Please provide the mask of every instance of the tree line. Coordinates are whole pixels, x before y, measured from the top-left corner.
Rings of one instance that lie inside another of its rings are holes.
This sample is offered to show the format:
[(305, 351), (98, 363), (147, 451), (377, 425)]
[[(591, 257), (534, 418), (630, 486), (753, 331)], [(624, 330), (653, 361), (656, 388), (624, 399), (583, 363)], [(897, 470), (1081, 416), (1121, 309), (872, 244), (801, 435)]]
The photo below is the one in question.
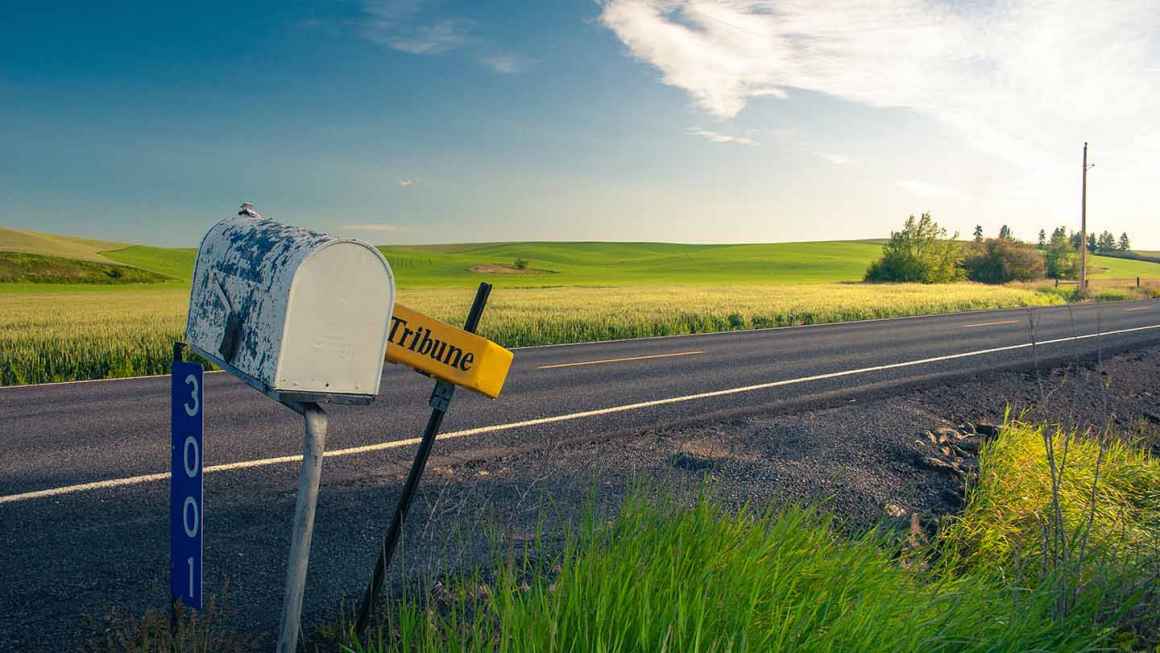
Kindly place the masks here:
[[(1129, 252), (1131, 248), (1129, 235), (1124, 231), (1117, 239), (1111, 231), (1105, 230), (1097, 236), (1094, 232), (1088, 235), (1088, 250), (1093, 253), (1104, 253)], [(1068, 243), (1072, 249), (1078, 250), (1082, 239), (1081, 233), (1068, 230), (1065, 226), (1061, 226), (1054, 229), (1049, 240), (1045, 229), (1039, 230), (1037, 247), (1041, 250), (1047, 249), (1051, 244), (1060, 243)], [(1013, 233), (1007, 225), (1000, 227), (999, 239), (1015, 240)], [(976, 225), (974, 232), (974, 242), (981, 243), (984, 239), (982, 225)]]
[[(1003, 224), (997, 238), (986, 238), (981, 225), (976, 225), (972, 242), (965, 244), (959, 242), (957, 233), (952, 236), (927, 212), (916, 218), (911, 214), (901, 230), (893, 233), (883, 248), (883, 256), (869, 266), (864, 280), (875, 282), (889, 281), (900, 282), (943, 283), (966, 279), (986, 283), (1004, 283), (1012, 281), (1029, 281), (1042, 278), (1073, 279), (1079, 276), (1079, 249), (1083, 236), (1062, 226), (1054, 228), (1049, 239), (1046, 230), (1040, 230), (1037, 244), (1033, 245), (1016, 239), (1011, 228)], [(1099, 235), (1089, 234), (1087, 248), (1094, 253), (1129, 252), (1131, 239), (1124, 232), (1117, 241), (1113, 233), (1106, 230)]]

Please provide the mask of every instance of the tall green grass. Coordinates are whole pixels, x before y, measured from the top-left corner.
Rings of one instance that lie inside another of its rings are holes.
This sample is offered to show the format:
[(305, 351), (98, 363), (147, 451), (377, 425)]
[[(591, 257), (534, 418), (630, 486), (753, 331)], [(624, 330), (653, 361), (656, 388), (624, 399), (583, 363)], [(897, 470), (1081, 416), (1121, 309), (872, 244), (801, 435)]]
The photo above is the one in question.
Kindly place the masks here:
[(979, 573), (950, 577), (899, 565), (896, 546), (876, 532), (852, 540), (836, 534), (830, 518), (800, 508), (781, 512), (729, 512), (704, 498), (691, 511), (638, 496), (629, 500), (610, 527), (591, 520), (569, 539), (560, 557), (544, 560), (530, 556), (501, 563), (495, 579), (476, 576), (451, 585), (439, 599), (408, 597), (390, 607), (383, 623), (365, 643), (355, 641), (343, 650), (371, 653), (394, 651), (604, 651), (608, 652), (785, 651), (1088, 651), (1110, 641), (1115, 628), (1096, 619), (1102, 594), (1084, 595), (1081, 609), (1061, 619), (1054, 614), (1055, 596), (1049, 591), (1025, 591), (1007, 584), (999, 574)]
[[(449, 580), (434, 593), (407, 595), (386, 608), (382, 624), (361, 642), (348, 631), (344, 650), (365, 653), (404, 651), (922, 651), (1082, 651), (1152, 647), (1160, 636), (1156, 543), (1160, 535), (1160, 464), (1144, 452), (1110, 437), (1091, 439), (1011, 422), (997, 441), (983, 448), (979, 480), (972, 486), (965, 511), (923, 551), (900, 549), (897, 539), (878, 529), (854, 538), (839, 534), (831, 517), (801, 507), (776, 511), (726, 510), (704, 495), (691, 509), (637, 492), (610, 523), (590, 517), (568, 535), (562, 553), (550, 554), (540, 542), (516, 556), (510, 548), (496, 561), (493, 572)], [(1062, 540), (1086, 549), (1068, 565), (1043, 563), (1044, 555), (1061, 556), (1048, 523), (1060, 512)]]
[(945, 531), (944, 543), (959, 562), (974, 567), (1011, 570), (1019, 567), (1034, 576), (1066, 556), (1080, 564), (1085, 554), (1095, 560), (1112, 558), (1138, 561), (1150, 564), (1160, 563), (1160, 463), (1147, 452), (1115, 436), (1078, 433), (1058, 427), (1009, 421), (1001, 437), (981, 448), (979, 478), (969, 489), (969, 500), (963, 514)]

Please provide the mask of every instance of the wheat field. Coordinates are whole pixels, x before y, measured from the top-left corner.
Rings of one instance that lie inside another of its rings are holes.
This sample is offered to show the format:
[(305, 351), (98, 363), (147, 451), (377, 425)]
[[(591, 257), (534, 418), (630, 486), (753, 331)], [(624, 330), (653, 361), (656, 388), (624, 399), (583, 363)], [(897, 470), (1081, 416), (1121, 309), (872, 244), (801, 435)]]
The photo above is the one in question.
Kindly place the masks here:
[[(719, 287), (643, 286), (613, 287), (501, 288), (494, 290), (480, 327), (483, 334), (507, 347), (821, 323), (850, 320), (1062, 303), (1062, 298), (1029, 289), (962, 284), (927, 286), (912, 284), (873, 285), (837, 283), (831, 284)], [(0, 295), (0, 385), (7, 385), (159, 374), (167, 371), (173, 342), (183, 336), (188, 290), (171, 287), (135, 287), (103, 292), (68, 290), (6, 292)], [(462, 288), (401, 289), (397, 301), (455, 325), (462, 322), (475, 291)]]

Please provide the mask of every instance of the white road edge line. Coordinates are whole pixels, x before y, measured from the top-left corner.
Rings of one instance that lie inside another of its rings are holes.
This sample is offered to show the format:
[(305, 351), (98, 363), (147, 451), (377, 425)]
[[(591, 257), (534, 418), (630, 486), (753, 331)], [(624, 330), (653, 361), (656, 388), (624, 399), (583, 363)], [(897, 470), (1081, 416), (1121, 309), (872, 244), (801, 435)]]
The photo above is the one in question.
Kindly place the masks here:
[(1149, 305), (1147, 306), (1143, 306), (1127, 308), (1124, 309), (1125, 312), (1128, 312), (1144, 310), (1148, 310), (1153, 308), (1153, 306)]
[(610, 363), (634, 361), (674, 357), (678, 357), (703, 354), (704, 350), (689, 351), (672, 353), (635, 356), (587, 361), (543, 365), (536, 368), (541, 370), (593, 365)]
[(968, 328), (990, 326), (1010, 324), (1017, 324), (1021, 322), (1020, 320), (1000, 320), (989, 322), (979, 323), (963, 325), (962, 329), (963, 328)]
[[(710, 332), (585, 341), (572, 343), (560, 343), (511, 347), (514, 351), (613, 344), (626, 342), (663, 340), (681, 338), (694, 338), (740, 334), (846, 326), (870, 323), (952, 317), (994, 312), (1035, 310), (1099, 310), (1110, 305), (1130, 303), (1138, 300), (1126, 300), (1122, 301), (1087, 304), (1033, 305), (1000, 309), (991, 308), (945, 313), (934, 313), (830, 322)], [(162, 378), (169, 374), (152, 375), (16, 385), (0, 386), (0, 391), (16, 389), (78, 384), (113, 382)], [(212, 370), (205, 373), (219, 373), (223, 370)], [(1141, 310), (1148, 307), (1126, 310)]]
[[(1026, 343), (841, 371), (738, 387), (554, 416), (480, 427), (445, 433), (438, 436), (438, 440), (448, 440), (527, 427), (573, 420), (716, 397), (745, 393), (772, 388), (946, 361), (1001, 352), (1082, 340), (1099, 337), (1159, 329), (1160, 324)], [(4, 496), (0, 496), (0, 504), (11, 503), (93, 490), (128, 486), (169, 479), (170, 473), (157, 473), (146, 475), (86, 483)], [(392, 449), (418, 444), (421, 438), (409, 438), (324, 452), (324, 457), (342, 457)], [(302, 461), (301, 454), (207, 466), (204, 473), (239, 470)]]

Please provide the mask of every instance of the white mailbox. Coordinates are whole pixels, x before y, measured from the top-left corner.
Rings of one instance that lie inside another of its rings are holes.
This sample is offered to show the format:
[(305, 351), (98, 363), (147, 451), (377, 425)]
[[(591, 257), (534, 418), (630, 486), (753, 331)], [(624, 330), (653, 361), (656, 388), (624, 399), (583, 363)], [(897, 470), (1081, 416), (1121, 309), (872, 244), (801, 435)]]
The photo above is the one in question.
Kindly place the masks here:
[(394, 281), (390, 266), (379, 251), (367, 244), (281, 224), (261, 216), (245, 205), (239, 215), (216, 223), (205, 236), (197, 253), (185, 339), (193, 350), (278, 401), (357, 403), (370, 403), (378, 393), (394, 299)]

